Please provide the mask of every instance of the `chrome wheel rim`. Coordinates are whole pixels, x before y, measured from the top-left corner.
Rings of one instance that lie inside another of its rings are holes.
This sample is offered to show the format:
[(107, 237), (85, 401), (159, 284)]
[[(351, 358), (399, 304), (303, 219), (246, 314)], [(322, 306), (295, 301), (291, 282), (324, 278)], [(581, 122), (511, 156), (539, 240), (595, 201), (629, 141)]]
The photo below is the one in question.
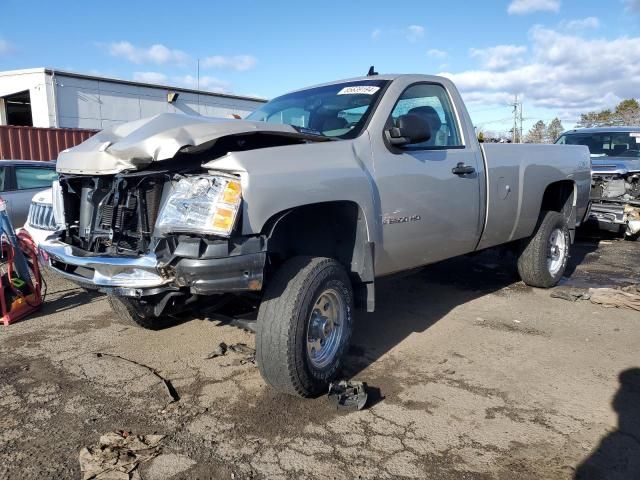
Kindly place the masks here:
[(335, 289), (325, 289), (317, 298), (312, 308), (307, 329), (307, 356), (311, 365), (318, 369), (325, 368), (333, 362), (341, 345), (345, 329), (346, 313), (346, 303), (342, 296)]
[(561, 269), (564, 263), (567, 251), (567, 245), (566, 238), (562, 229), (557, 228), (552, 231), (549, 241), (549, 250), (547, 258), (547, 264), (548, 270), (552, 276), (555, 276)]

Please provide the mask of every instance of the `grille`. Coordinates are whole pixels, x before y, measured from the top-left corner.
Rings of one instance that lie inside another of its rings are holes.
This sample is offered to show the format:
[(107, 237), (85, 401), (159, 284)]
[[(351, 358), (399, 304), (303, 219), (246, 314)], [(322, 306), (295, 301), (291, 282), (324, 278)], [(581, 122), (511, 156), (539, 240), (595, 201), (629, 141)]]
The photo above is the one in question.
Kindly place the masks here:
[(32, 202), (30, 206), (27, 221), (29, 226), (42, 230), (47, 230), (52, 231), (56, 230), (56, 223), (54, 218), (52, 205)]

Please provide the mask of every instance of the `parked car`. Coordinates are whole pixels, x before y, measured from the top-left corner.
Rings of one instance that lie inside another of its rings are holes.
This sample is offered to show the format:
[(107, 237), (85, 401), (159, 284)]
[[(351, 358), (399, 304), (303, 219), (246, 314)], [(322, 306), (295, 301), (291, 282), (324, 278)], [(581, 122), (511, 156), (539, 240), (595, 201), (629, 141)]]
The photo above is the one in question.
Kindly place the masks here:
[(620, 127), (585, 128), (567, 131), (557, 140), (556, 144), (575, 145), (584, 145), (589, 148), (592, 161), (591, 216), (599, 225), (601, 229), (624, 234), (627, 239), (636, 240), (640, 237), (640, 127)]
[(34, 240), (37, 246), (41, 243), (49, 236), (58, 229), (63, 227), (56, 220), (53, 210), (52, 199), (52, 189), (48, 188), (33, 195), (26, 220), (23, 227), (30, 235)]
[(163, 327), (169, 315), (203, 303), (211, 307), (234, 295), (257, 308), (256, 357), (261, 374), (268, 383), (280, 391), (303, 396), (318, 394), (337, 373), (352, 332), (354, 308), (374, 311), (376, 278), (506, 243), (517, 252), (520, 277), (531, 286), (552, 287), (563, 276), (574, 231), (587, 212), (590, 180), (589, 152), (585, 146), (478, 144), (470, 117), (454, 84), (446, 78), (421, 75), (378, 75), (331, 83), (289, 93), (265, 104), (243, 121), (164, 114), (107, 129), (58, 157), (61, 191), (52, 200), (64, 210), (65, 224), (60, 236), (43, 242), (54, 270), (71, 280), (104, 290), (119, 316), (149, 328)]
[(0, 196), (6, 200), (9, 216), (15, 228), (24, 224), (27, 218), (32, 198), (38, 191), (51, 186), (53, 180), (57, 179), (57, 174), (55, 170), (55, 162), (51, 162), (20, 160), (0, 160)]

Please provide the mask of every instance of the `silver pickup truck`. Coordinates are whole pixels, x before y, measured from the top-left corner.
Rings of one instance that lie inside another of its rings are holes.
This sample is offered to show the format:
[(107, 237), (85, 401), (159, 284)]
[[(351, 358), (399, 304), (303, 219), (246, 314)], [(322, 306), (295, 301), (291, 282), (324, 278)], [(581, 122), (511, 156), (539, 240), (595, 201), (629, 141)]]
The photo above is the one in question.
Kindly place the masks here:
[(585, 146), (478, 144), (470, 117), (455, 86), (445, 78), (421, 75), (377, 75), (330, 83), (289, 93), (267, 103), (244, 120), (227, 120), (165, 114), (121, 125), (103, 131), (58, 157), (59, 186), (54, 189), (54, 207), (65, 228), (42, 245), (55, 271), (76, 282), (106, 292), (116, 313), (149, 329), (164, 327), (172, 315), (198, 305), (216, 306), (237, 297), (257, 311), (256, 342), (257, 364), (266, 382), (280, 391), (305, 396), (317, 394), (336, 376), (351, 335), (354, 309), (374, 310), (376, 278), (506, 243), (517, 252), (521, 280), (536, 287), (552, 287), (563, 275), (575, 229), (587, 214), (590, 183), (590, 154)]

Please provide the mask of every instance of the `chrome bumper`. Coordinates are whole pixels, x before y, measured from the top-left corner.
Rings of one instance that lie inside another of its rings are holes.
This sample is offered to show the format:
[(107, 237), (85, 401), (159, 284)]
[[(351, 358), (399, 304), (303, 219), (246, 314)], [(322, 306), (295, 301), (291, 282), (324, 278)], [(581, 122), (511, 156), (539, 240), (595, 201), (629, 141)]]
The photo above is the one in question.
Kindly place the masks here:
[(102, 287), (147, 288), (159, 287), (168, 283), (173, 279), (163, 277), (158, 270), (158, 263), (155, 255), (149, 254), (138, 257), (107, 256), (90, 253), (55, 239), (48, 239), (39, 245), (49, 256), (49, 267), (57, 273), (77, 283)]

